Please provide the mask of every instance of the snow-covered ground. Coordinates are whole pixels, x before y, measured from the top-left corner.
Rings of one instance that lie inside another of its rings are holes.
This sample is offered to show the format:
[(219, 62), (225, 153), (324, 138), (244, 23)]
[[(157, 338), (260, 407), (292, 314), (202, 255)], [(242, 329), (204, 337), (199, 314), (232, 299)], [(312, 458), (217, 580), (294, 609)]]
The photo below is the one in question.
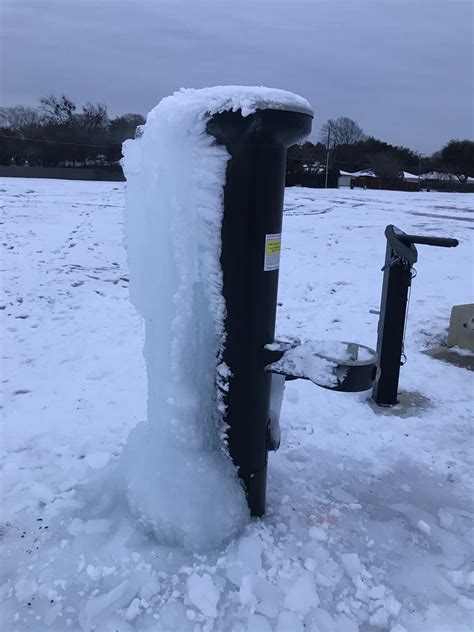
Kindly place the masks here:
[(451, 305), (472, 301), (474, 205), (473, 195), (349, 190), (287, 189), (286, 195), (277, 333), (315, 339), (334, 338), (375, 346), (378, 310), (385, 248), (384, 229), (390, 222), (409, 232), (457, 237), (461, 243), (457, 249), (419, 247), (418, 275), (413, 284), (406, 344), (407, 363), (401, 373), (402, 405), (391, 411), (376, 409), (365, 394), (344, 394), (324, 390), (300, 380), (286, 386), (282, 415), (282, 447), (269, 457), (268, 508), (266, 518), (250, 522), (241, 536), (222, 549), (198, 555), (158, 544), (130, 515), (116, 467), (129, 430), (146, 417), (146, 384), (142, 325), (128, 299), (128, 271), (122, 242), (124, 191), (122, 184), (37, 180), (1, 179), (2, 221), (2, 298), (0, 304), (2, 347), (2, 493), (0, 594), (3, 631), (143, 632), (371, 632), (464, 632), (472, 629), (474, 614), (472, 552), (472, 373), (421, 353), (445, 341)]

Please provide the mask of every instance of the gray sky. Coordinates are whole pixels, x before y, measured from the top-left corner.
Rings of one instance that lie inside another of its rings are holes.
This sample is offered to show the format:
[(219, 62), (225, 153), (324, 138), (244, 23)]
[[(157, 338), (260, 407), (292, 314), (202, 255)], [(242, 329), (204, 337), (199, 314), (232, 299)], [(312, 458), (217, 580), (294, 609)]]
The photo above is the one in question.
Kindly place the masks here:
[(199, 87), (223, 84), (268, 85), (300, 93), (310, 101), (316, 113), (314, 128), (316, 132), (325, 120), (342, 115), (355, 119), (367, 134), (429, 154), (452, 138), (473, 138), (473, 3), (469, 0), (9, 0), (0, 0), (1, 78), (1, 105), (33, 104), (40, 96), (64, 93), (80, 103), (89, 100), (107, 103), (110, 113), (147, 112), (164, 96), (181, 87)]

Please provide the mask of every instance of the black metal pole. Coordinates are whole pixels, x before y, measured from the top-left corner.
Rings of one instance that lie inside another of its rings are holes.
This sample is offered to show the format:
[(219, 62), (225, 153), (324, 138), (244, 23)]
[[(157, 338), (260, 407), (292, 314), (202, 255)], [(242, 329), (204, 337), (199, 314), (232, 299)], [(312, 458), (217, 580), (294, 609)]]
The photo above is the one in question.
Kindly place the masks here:
[(378, 328), (377, 353), (379, 358), (380, 376), (373, 389), (373, 398), (378, 405), (385, 406), (391, 406), (396, 404), (403, 345), (408, 293), (411, 282), (411, 271), (412, 265), (409, 261), (400, 258), (387, 241), (380, 313)]
[(264, 346), (274, 340), (280, 250), (287, 147), (309, 134), (311, 130), (312, 115), (310, 111), (261, 110), (244, 118), (240, 112), (226, 112), (215, 116), (208, 124), (208, 131), (226, 146), (231, 157), (228, 163), (224, 193), (224, 213), (222, 225), (222, 241), (221, 262), (223, 274), (223, 293), (226, 304), (226, 341), (223, 359), (232, 373), (225, 398), (227, 407), (225, 420), (228, 425), (228, 439), (229, 451), (244, 485), (251, 514), (259, 517), (265, 512), (270, 396), (272, 375), (265, 371), (266, 358)]
[(412, 266), (417, 260), (418, 254), (414, 243), (442, 247), (456, 247), (459, 243), (457, 239), (440, 237), (413, 235), (406, 234), (394, 225), (387, 225), (385, 232), (387, 243), (383, 281), (380, 313), (378, 329), (377, 352), (380, 364), (380, 377), (373, 390), (373, 399), (380, 406), (391, 406), (397, 403), (399, 376), (403, 350), (408, 294), (412, 276)]

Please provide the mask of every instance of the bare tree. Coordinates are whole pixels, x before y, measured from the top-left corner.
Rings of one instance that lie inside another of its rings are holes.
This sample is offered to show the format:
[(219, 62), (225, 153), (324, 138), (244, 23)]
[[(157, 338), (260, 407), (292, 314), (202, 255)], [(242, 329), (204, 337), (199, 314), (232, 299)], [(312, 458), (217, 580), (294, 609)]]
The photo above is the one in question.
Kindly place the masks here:
[(336, 119), (329, 119), (322, 127), (320, 133), (320, 139), (322, 143), (327, 144), (329, 139), (329, 145), (334, 146), (346, 144), (353, 144), (359, 142), (365, 138), (362, 128), (353, 120), (347, 117), (340, 117)]
[(47, 120), (55, 124), (71, 124), (73, 120), (76, 109), (76, 105), (64, 95), (58, 97), (52, 96), (40, 98), (41, 108), (40, 106), (41, 111)]
[(109, 124), (109, 121), (107, 111), (107, 106), (99, 103), (95, 104), (91, 102), (87, 102), (82, 108), (82, 113), (76, 117), (84, 128), (92, 131), (95, 130), (103, 130), (107, 128)]
[(19, 106), (5, 107), (0, 107), (0, 127), (6, 127), (17, 133), (21, 134), (26, 128), (39, 124), (40, 118), (36, 110), (32, 108), (17, 105)]

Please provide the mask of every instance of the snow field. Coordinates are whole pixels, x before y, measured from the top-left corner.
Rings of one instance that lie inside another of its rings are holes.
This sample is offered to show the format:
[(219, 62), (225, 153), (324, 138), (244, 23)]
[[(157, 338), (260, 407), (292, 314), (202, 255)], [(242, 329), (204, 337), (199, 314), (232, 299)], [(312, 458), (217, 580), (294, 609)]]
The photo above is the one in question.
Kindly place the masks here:
[(204, 553), (160, 543), (130, 512), (117, 464), (129, 431), (146, 418), (146, 377), (142, 352), (144, 329), (128, 298), (128, 272), (122, 240), (123, 184), (2, 179), (0, 185), (3, 209), (2, 300), (2, 504), (0, 589), (2, 628), (14, 632), (55, 630), (141, 632), (187, 631), (284, 632), (467, 632), (473, 622), (472, 515), (472, 373), (423, 355), (422, 350), (445, 340), (451, 305), (467, 302), (472, 295), (472, 260), (473, 196), (427, 193), (290, 189), (286, 193), (277, 334), (305, 339), (342, 339), (375, 347), (377, 317), (368, 311), (379, 307), (384, 249), (383, 227), (392, 222), (404, 230), (457, 237), (462, 244), (453, 251), (419, 246), (418, 274), (413, 284), (406, 343), (407, 363), (401, 371), (402, 404), (392, 411), (375, 410), (363, 394), (334, 393), (299, 380), (286, 386), (282, 414), (282, 447), (269, 457), (268, 513), (263, 520), (251, 521), (231, 542)]

